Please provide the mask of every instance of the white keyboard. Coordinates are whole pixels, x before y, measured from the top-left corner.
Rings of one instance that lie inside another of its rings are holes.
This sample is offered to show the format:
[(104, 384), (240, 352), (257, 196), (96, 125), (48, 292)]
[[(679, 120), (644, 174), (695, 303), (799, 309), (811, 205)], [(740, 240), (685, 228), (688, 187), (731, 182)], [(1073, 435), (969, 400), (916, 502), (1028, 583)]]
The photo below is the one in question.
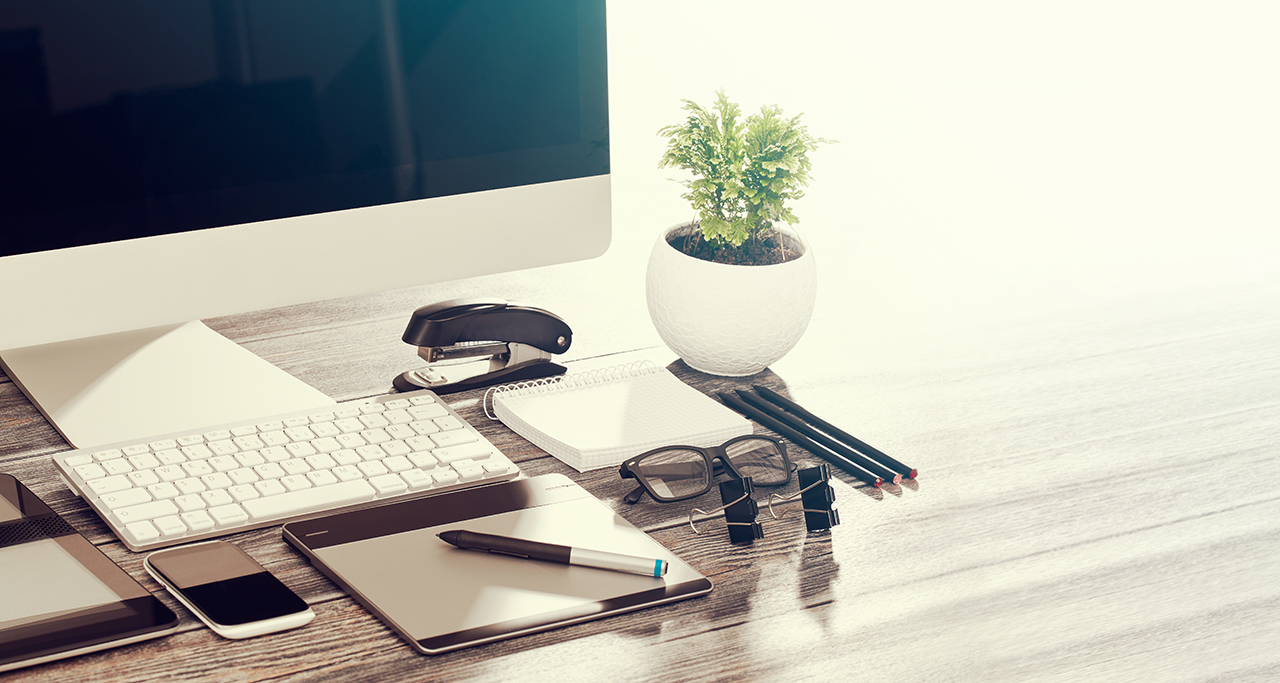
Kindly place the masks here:
[(272, 417), (252, 424), (224, 425), (197, 433), (160, 436), (142, 443), (126, 443), (71, 451), (53, 456), (54, 463), (72, 491), (83, 497), (130, 550), (141, 551), (280, 524), (325, 512), (394, 499), (427, 495), (518, 477), (520, 469), (432, 392), (425, 390), (337, 404), (327, 409)]

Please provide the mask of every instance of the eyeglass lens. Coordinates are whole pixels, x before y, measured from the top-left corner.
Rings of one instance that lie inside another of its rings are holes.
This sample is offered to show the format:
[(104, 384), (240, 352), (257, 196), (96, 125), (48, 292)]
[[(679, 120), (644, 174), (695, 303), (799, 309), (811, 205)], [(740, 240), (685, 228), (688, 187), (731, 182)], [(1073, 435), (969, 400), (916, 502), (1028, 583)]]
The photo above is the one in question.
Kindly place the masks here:
[(710, 478), (706, 458), (698, 451), (677, 448), (666, 450), (646, 456), (634, 469), (635, 473), (647, 483), (655, 497), (661, 499), (676, 499), (697, 494), (708, 489)]
[(751, 478), (755, 484), (767, 486), (785, 483), (788, 478), (787, 466), (779, 446), (773, 441), (755, 438), (748, 438), (734, 441), (725, 446), (727, 457), (741, 476)]

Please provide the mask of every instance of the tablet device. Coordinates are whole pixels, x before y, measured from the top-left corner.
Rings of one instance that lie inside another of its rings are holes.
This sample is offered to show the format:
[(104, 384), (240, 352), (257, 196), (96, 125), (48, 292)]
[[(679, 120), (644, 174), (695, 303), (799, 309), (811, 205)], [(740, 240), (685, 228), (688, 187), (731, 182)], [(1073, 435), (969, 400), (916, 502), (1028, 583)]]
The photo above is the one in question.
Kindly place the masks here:
[[(282, 536), (343, 589), (423, 654), (439, 653), (706, 594), (713, 588), (709, 580), (562, 474), (550, 474), (286, 524)], [(438, 538), (439, 532), (465, 530), (558, 545), (667, 560), (667, 574), (657, 577), (460, 549)]]
[(161, 636), (174, 632), (180, 623), (177, 616), (12, 476), (0, 473), (0, 585), (5, 587), (4, 599), (0, 599), (0, 672)]

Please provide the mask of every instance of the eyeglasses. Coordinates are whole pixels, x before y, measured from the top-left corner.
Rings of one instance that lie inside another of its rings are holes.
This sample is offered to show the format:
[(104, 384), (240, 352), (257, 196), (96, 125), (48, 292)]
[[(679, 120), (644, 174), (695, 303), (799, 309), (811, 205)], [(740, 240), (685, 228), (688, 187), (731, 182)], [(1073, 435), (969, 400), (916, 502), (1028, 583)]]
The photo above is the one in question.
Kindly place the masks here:
[(768, 436), (747, 435), (732, 438), (719, 446), (705, 448), (681, 445), (656, 448), (622, 462), (619, 473), (622, 478), (635, 478), (641, 485), (625, 497), (624, 502), (634, 505), (646, 492), (658, 502), (673, 502), (697, 497), (709, 491), (713, 477), (723, 468), (736, 478), (750, 478), (755, 486), (782, 486), (790, 481), (792, 468), (783, 443), (779, 440)]

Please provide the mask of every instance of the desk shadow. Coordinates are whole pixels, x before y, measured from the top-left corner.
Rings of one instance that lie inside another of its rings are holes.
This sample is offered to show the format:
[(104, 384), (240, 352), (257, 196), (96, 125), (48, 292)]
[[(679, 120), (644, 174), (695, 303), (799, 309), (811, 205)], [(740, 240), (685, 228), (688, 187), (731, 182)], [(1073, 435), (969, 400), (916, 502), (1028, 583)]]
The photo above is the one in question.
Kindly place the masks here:
[(835, 600), (832, 587), (839, 573), (839, 564), (835, 559), (831, 532), (812, 532), (806, 537), (801, 552), (799, 566), (798, 597), (801, 604), (811, 617), (825, 630), (829, 630), (832, 615), (830, 610), (818, 609), (832, 604)]

